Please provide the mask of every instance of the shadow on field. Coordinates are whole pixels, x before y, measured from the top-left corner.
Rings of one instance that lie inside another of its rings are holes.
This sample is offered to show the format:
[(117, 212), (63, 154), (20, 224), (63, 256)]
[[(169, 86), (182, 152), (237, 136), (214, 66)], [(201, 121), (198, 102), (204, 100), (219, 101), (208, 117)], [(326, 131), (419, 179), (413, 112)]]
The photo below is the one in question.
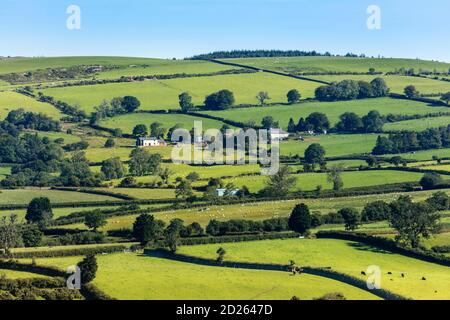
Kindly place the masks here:
[(374, 247), (366, 244), (360, 243), (348, 242), (347, 245), (357, 250), (369, 252), (384, 254), (393, 254), (392, 252), (379, 248)]

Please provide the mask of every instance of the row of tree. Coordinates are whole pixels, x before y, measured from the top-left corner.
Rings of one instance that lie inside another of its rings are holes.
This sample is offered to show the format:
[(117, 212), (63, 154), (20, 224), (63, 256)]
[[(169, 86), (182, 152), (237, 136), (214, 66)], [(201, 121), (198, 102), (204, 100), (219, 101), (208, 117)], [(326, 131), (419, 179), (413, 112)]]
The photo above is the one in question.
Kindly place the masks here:
[(450, 147), (450, 125), (446, 127), (431, 128), (421, 132), (413, 132), (409, 131), (390, 134), (388, 137), (379, 136), (372, 152), (373, 155), (393, 154), (424, 150), (446, 148)]
[(332, 85), (321, 86), (316, 89), (315, 94), (316, 99), (320, 101), (330, 101), (349, 100), (370, 98), (383, 97), (388, 95), (390, 90), (383, 78), (376, 78), (369, 83), (365, 81), (344, 80), (340, 82), (331, 84)]
[[(344, 133), (377, 133), (382, 132), (382, 129), (385, 122), (385, 119), (378, 111), (374, 110), (362, 117), (352, 112), (347, 112), (341, 115), (339, 121), (334, 128), (334, 131)], [(290, 119), (288, 125), (288, 133), (307, 132), (324, 133), (331, 129), (330, 122), (325, 113), (315, 112), (305, 118), (301, 117), (296, 124), (293, 118)]]

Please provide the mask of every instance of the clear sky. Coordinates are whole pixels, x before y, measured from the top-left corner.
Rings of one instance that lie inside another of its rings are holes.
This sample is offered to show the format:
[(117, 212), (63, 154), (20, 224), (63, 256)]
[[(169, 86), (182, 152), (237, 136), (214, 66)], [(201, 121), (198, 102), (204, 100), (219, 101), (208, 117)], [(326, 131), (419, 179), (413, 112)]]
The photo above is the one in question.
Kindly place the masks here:
[[(169, 58), (174, 57), (181, 58), (195, 54), (219, 50), (244, 49), (292, 49), (326, 51), (341, 54), (351, 52), (377, 56), (394, 57), (424, 58), (450, 62), (450, 0), (238, 0), (13, 0), (0, 0), (0, 56), (49, 56), (94, 55), (135, 56)], [(66, 12), (68, 5), (78, 5), (81, 10), (81, 30), (70, 30), (65, 26), (69, 16)], [(381, 10), (381, 30), (368, 30), (366, 23), (369, 16), (366, 11), (369, 5), (378, 5)]]

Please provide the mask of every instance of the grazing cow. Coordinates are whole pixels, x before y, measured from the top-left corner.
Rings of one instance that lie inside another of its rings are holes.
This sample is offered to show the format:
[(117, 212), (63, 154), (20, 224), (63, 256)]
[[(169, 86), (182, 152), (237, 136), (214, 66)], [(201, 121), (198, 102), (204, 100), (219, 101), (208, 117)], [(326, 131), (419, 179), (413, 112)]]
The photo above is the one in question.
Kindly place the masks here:
[(401, 275), (402, 278), (405, 278), (405, 274), (403, 272)]
[(424, 281), (428, 280), (424, 277), (422, 277), (422, 280)]
[(386, 274), (391, 275), (392, 275), (392, 272), (389, 272)]
[(367, 276), (366, 275), (366, 274), (363, 270), (361, 273), (361, 275)]

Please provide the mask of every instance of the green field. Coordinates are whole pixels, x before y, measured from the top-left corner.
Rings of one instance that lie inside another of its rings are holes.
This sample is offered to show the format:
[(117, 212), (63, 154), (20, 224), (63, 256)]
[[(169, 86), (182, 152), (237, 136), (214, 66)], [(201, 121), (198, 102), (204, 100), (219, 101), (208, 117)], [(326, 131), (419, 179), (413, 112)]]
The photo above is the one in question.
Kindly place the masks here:
[(430, 128), (435, 128), (450, 125), (450, 116), (443, 116), (441, 117), (426, 118), (420, 119), (410, 120), (386, 124), (383, 128), (383, 130), (390, 131), (401, 131), (406, 130), (423, 131)]
[(144, 124), (148, 126), (154, 122), (158, 122), (162, 124), (164, 128), (169, 129), (178, 124), (182, 125), (182, 127), (190, 131), (194, 126), (194, 121), (201, 121), (204, 130), (214, 128), (220, 129), (225, 124), (219, 121), (204, 118), (180, 114), (159, 114), (137, 113), (132, 114), (129, 114), (106, 119), (100, 122), (100, 125), (105, 127), (114, 129), (119, 128), (125, 133), (131, 134), (135, 126), (139, 124)]
[(7, 116), (10, 111), (15, 110), (21, 108), (27, 111), (38, 113), (43, 113), (55, 119), (60, 119), (62, 115), (56, 108), (51, 105), (46, 103), (42, 103), (18, 93), (14, 92), (8, 92), (0, 92), (0, 119), (3, 120)]
[(18, 190), (0, 190), (0, 205), (11, 204), (28, 204), (33, 198), (40, 197), (48, 197), (52, 203), (82, 202), (101, 201), (120, 201), (119, 199), (111, 197), (77, 192), (65, 191), (52, 190), (40, 189), (22, 189)]
[(405, 159), (419, 160), (420, 161), (429, 160), (433, 159), (434, 156), (438, 156), (440, 158), (449, 158), (450, 156), (450, 149), (434, 149), (432, 150), (427, 150), (400, 154), (390, 155), (385, 155), (386, 157), (395, 156), (400, 156)]
[(52, 132), (32, 131), (26, 131), (29, 133), (33, 134), (37, 133), (39, 137), (46, 137), (53, 141), (60, 138), (64, 139), (64, 144), (69, 144), (78, 142), (82, 140), (80, 137), (62, 132)]
[[(351, 286), (326, 278), (304, 275), (295, 278), (288, 273), (279, 272), (220, 268), (201, 266), (132, 254), (113, 254), (97, 256), (99, 268), (93, 284), (106, 293), (119, 300), (174, 300), (178, 299), (193, 300), (218, 300), (222, 299), (231, 300), (289, 300), (295, 295), (304, 300), (313, 299), (332, 292), (342, 292), (348, 300), (372, 300), (378, 298), (369, 293)], [(36, 259), (37, 264), (55, 266), (65, 270), (68, 266), (76, 264), (82, 258), (76, 257), (64, 258)]]
[(80, 105), (83, 110), (90, 112), (104, 100), (120, 96), (132, 95), (137, 97), (142, 102), (140, 110), (150, 110), (179, 109), (178, 96), (183, 92), (188, 92), (192, 95), (194, 104), (202, 105), (206, 95), (224, 89), (232, 90), (236, 99), (236, 104), (257, 104), (256, 94), (261, 91), (268, 91), (272, 99), (271, 102), (285, 102), (287, 92), (291, 89), (296, 88), (302, 92), (303, 97), (313, 97), (318, 84), (269, 74), (256, 73), (251, 74), (226, 75), (210, 77), (203, 77), (162, 80), (152, 80), (141, 82), (109, 84), (75, 87), (55, 88), (43, 90), (44, 93), (73, 105)]
[(385, 98), (380, 98), (376, 99), (369, 99), (334, 102), (314, 102), (297, 104), (289, 106), (273, 106), (261, 108), (230, 109), (225, 111), (209, 111), (205, 113), (231, 120), (245, 122), (253, 120), (259, 125), (263, 117), (268, 116), (272, 116), (275, 120), (279, 121), (282, 128), (287, 129), (290, 117), (297, 123), (300, 117), (305, 118), (313, 112), (318, 112), (325, 113), (329, 119), (332, 126), (336, 124), (339, 120), (339, 116), (346, 112), (353, 112), (361, 116), (365, 115), (372, 110), (377, 110), (383, 115), (391, 114), (404, 115), (425, 114), (439, 112), (447, 112), (450, 110), (446, 107), (433, 107), (423, 103), (414, 101)]
[(100, 65), (106, 66), (111, 65), (119, 66), (125, 68), (100, 73), (100, 78), (113, 78), (122, 76), (133, 75), (173, 74), (178, 73), (192, 73), (213, 72), (232, 68), (201, 61), (177, 61), (165, 59), (122, 57), (108, 57), (86, 56), (84, 57), (61, 57), (27, 58), (13, 58), (0, 60), (0, 74), (23, 72), (51, 68), (64, 68), (85, 65), (83, 66)]
[[(282, 240), (239, 243), (222, 245), (227, 252), (225, 260), (286, 264), (292, 259), (300, 266), (323, 267), (330, 267), (334, 270), (342, 272), (365, 280), (366, 278), (360, 274), (364, 271), (371, 265), (379, 266), (382, 272), (381, 287), (414, 299), (450, 299), (450, 274), (447, 267), (425, 262), (400, 255), (391, 253), (363, 244), (346, 241), (326, 239), (302, 240)], [(216, 251), (219, 245), (200, 245), (202, 246), (181, 247), (180, 252), (192, 255), (210, 258), (216, 258)], [(405, 278), (401, 278), (401, 273), (405, 273)], [(423, 282), (422, 277), (428, 279)], [(387, 274), (392, 271), (392, 275)]]
[[(272, 201), (231, 205), (211, 206), (198, 209), (194, 208), (190, 209), (172, 210), (155, 213), (155, 217), (168, 223), (175, 218), (181, 219), (187, 224), (194, 222), (200, 223), (203, 227), (207, 226), (210, 220), (214, 219), (224, 221), (235, 219), (258, 220), (263, 220), (282, 217), (288, 217), (296, 204), (301, 203), (307, 204), (312, 212), (317, 212), (321, 214), (325, 214), (349, 207), (353, 207), (361, 211), (367, 203), (380, 200), (390, 202), (396, 200), (402, 193), (363, 196), (340, 198), (316, 199), (305, 199), (278, 201)], [(108, 224), (101, 231), (114, 230), (124, 228), (131, 228), (138, 215), (129, 215), (127, 216), (113, 217), (108, 219)], [(415, 201), (423, 201), (429, 197), (434, 192), (427, 191), (423, 192), (407, 193)], [(63, 228), (82, 229), (87, 229), (83, 224), (74, 224)], [(373, 225), (370, 225), (371, 231), (373, 231)], [(450, 195), (450, 190), (445, 191)], [(331, 227), (324, 226), (327, 230)], [(342, 230), (342, 225), (337, 227)]]
[(93, 190), (105, 191), (106, 192), (121, 194), (131, 196), (138, 199), (170, 199), (175, 198), (175, 189), (150, 189), (128, 188), (94, 188)]
[[(169, 163), (160, 165), (163, 168), (168, 168), (172, 173), (169, 182), (174, 183), (177, 177), (184, 178), (189, 174), (194, 172), (198, 173), (201, 179), (229, 177), (245, 174), (259, 174), (261, 171), (259, 165), (237, 165), (233, 166), (229, 165), (221, 165), (206, 167), (208, 166), (192, 166), (184, 164), (175, 164)], [(137, 182), (144, 183), (158, 182), (162, 180), (157, 175), (148, 175), (150, 176), (135, 177)], [(120, 183), (121, 179), (113, 181), (116, 186)], [(94, 167), (97, 171), (100, 167)]]
[[(382, 76), (393, 93), (397, 93), (404, 94), (404, 88), (410, 85), (414, 85), (419, 92), (423, 94), (434, 94), (445, 93), (450, 91), (450, 82), (446, 82), (437, 80), (419, 77), (403, 76)], [(361, 75), (341, 75), (337, 76), (328, 75), (324, 76), (310, 76), (311, 78), (324, 81), (331, 82), (338, 82), (344, 80), (354, 80), (358, 81), (360, 80), (369, 82), (376, 78), (381, 76)]]
[(155, 61), (145, 63), (149, 66), (141, 67), (142, 66), (133, 67), (129, 67), (125, 69), (118, 69), (99, 73), (95, 78), (102, 79), (116, 79), (125, 76), (138, 76), (161, 75), (184, 74), (201, 74), (218, 72), (233, 69), (239, 69), (232, 67), (205, 61), (181, 60), (172, 61), (174, 60), (151, 59)]
[(378, 72), (391, 72), (401, 68), (409, 69), (414, 68), (417, 72), (420, 69), (432, 71), (435, 69), (441, 72), (447, 72), (450, 67), (449, 63), (412, 59), (384, 58), (359, 58), (337, 57), (278, 57), (274, 58), (257, 58), (235, 59), (223, 59), (227, 61), (259, 68), (272, 70), (295, 74), (300, 73), (308, 73), (347, 72), (368, 72), (370, 68), (374, 68)]
[(28, 279), (43, 278), (47, 278), (45, 276), (33, 273), (23, 272), (19, 271), (9, 270), (0, 269), (0, 277), (12, 280), (21, 279)]
[[(346, 172), (342, 173), (342, 177), (344, 184), (344, 188), (349, 188), (371, 186), (407, 182), (418, 182), (424, 174), (411, 172), (391, 171), (374, 171)], [(305, 173), (297, 175), (297, 182), (294, 190), (310, 191), (315, 190), (317, 186), (321, 185), (325, 189), (332, 189), (332, 185), (327, 180), (327, 174), (323, 173)], [(224, 180), (225, 183), (234, 183), (236, 187), (240, 188), (244, 186), (247, 186), (251, 192), (256, 192), (262, 189), (268, 177), (261, 176), (245, 177), (238, 177)]]
[(309, 137), (305, 137), (305, 141), (295, 140), (290, 140), (280, 143), (280, 154), (286, 156), (293, 156), (298, 155), (303, 157), (306, 149), (313, 143), (318, 143), (326, 150), (326, 157), (332, 157), (357, 154), (370, 154), (375, 146), (378, 135), (374, 134), (359, 134), (347, 135), (341, 134), (343, 135), (325, 135)]

